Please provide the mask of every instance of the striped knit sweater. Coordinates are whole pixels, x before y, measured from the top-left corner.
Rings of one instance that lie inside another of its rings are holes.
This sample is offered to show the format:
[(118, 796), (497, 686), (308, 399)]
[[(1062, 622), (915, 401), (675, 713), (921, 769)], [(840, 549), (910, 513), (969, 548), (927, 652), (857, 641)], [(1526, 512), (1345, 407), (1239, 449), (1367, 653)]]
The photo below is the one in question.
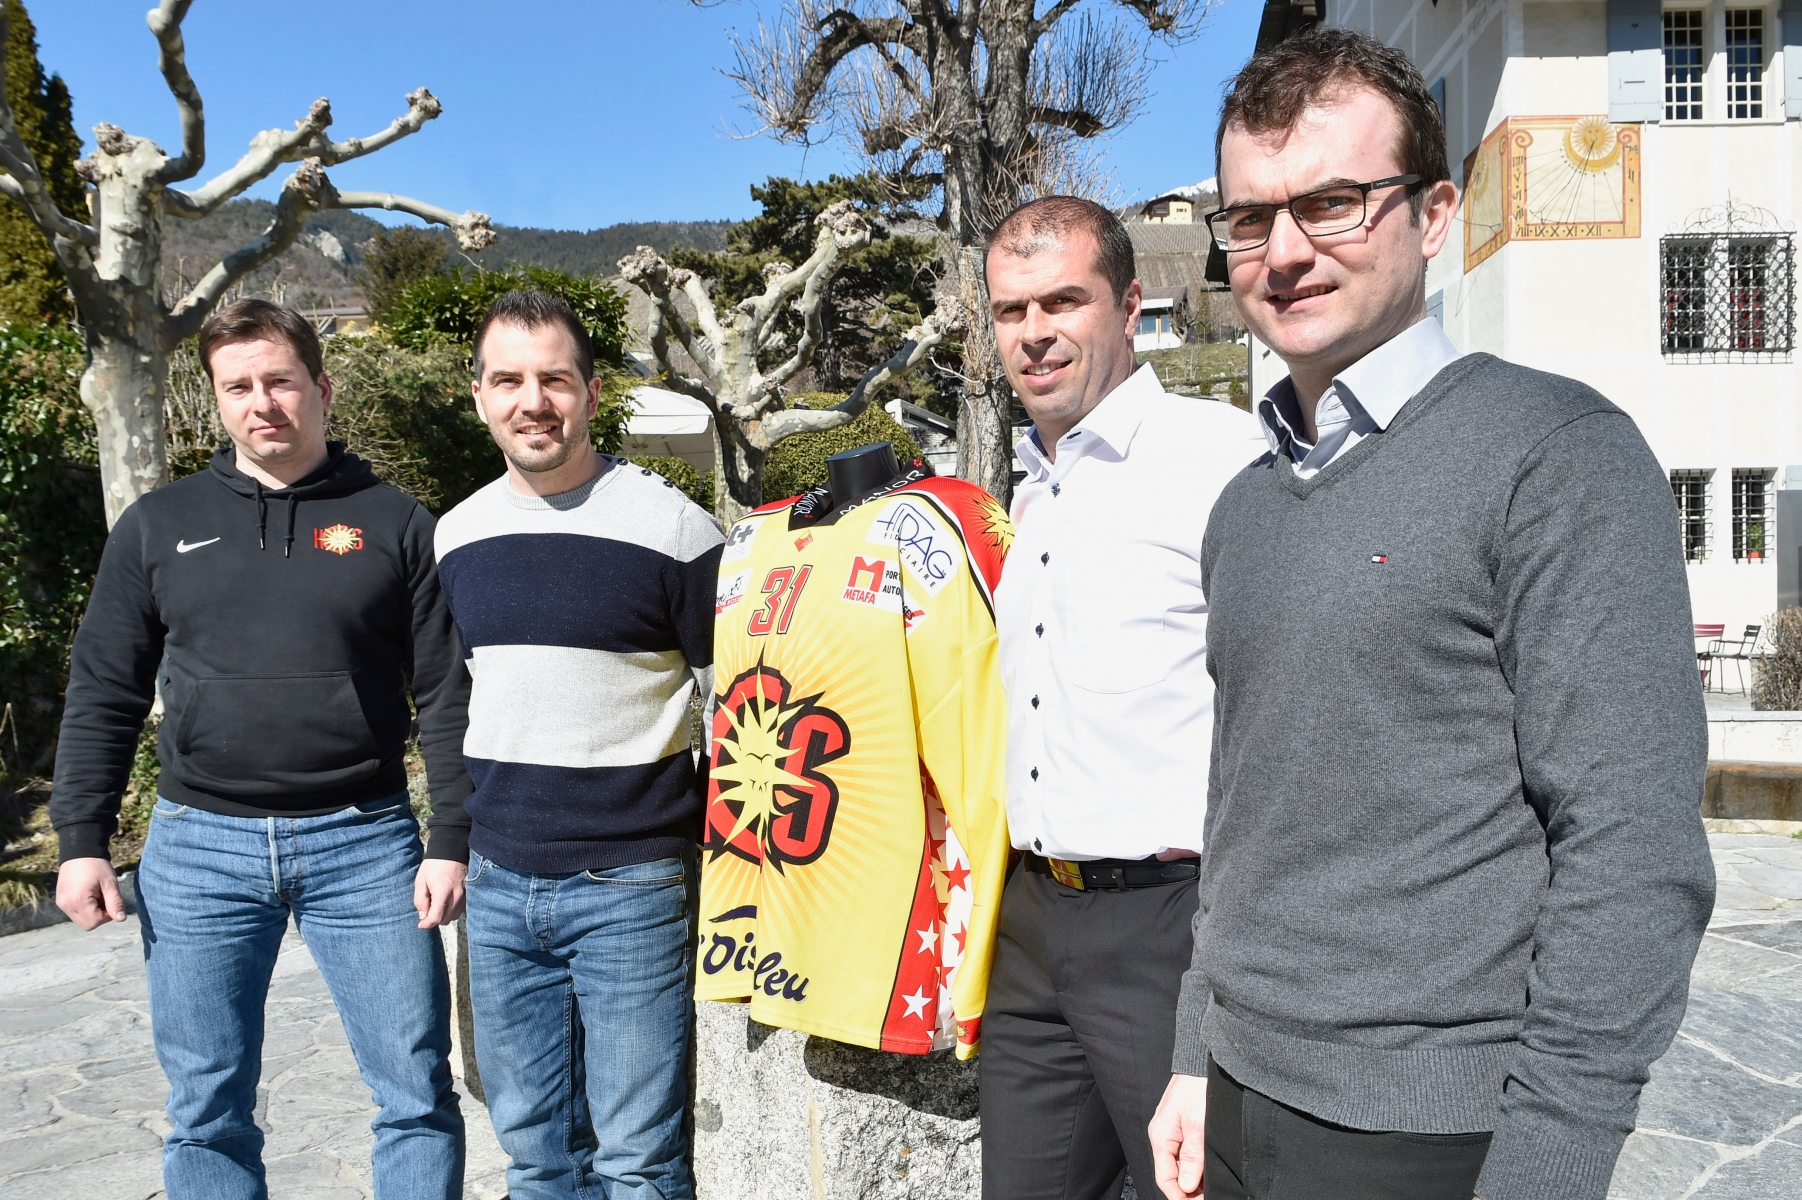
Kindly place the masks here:
[(440, 580), (466, 651), (473, 684), (464, 753), (475, 790), (468, 802), (472, 850), (512, 870), (535, 873), (565, 873), (624, 865), (676, 854), (695, 840), (703, 800), (691, 747), (689, 700), (711, 690), (714, 585), (723, 536), (713, 519), (660, 477), (619, 458), (603, 455), (603, 472), (581, 488), (546, 498), (518, 495), (504, 476), (479, 491), (440, 520), (435, 538)]

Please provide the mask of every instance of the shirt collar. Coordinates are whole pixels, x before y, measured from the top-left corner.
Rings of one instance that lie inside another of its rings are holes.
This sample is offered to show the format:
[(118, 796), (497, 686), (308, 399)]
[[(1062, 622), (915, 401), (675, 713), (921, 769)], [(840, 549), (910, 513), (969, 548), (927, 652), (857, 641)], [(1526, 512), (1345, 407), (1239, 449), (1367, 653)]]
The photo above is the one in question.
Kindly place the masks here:
[[(1428, 316), (1334, 376), (1332, 388), (1349, 410), (1361, 410), (1378, 429), (1386, 429), (1407, 403), (1448, 364), (1461, 357), (1436, 319)], [(1293, 439), (1299, 427), (1300, 409), (1291, 380), (1287, 376), (1272, 387), (1258, 406), (1258, 415), (1272, 453), (1279, 453), (1285, 439)]]
[[(1145, 364), (1109, 393), (1065, 437), (1066, 442), (1077, 439), (1069, 448), (1080, 453), (1088, 449), (1082, 441), (1105, 444), (1123, 459), (1144, 417), (1144, 402), (1151, 397), (1164, 394), (1162, 385), (1150, 364)], [(1049, 475), (1054, 465), (1044, 451), (1037, 430), (1032, 428), (1015, 449), (1032, 478), (1039, 479)]]

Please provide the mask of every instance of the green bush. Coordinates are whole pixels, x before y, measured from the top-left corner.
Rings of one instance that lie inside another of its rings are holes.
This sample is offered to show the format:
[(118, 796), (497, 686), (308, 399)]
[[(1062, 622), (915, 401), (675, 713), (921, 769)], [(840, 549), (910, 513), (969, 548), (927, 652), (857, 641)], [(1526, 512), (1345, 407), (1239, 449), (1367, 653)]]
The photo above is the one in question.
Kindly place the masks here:
[(390, 302), (382, 330), (390, 340), (406, 348), (423, 349), (438, 335), (468, 350), (478, 325), (492, 302), (505, 291), (532, 287), (558, 296), (568, 302), (589, 333), (597, 368), (626, 369), (627, 301), (605, 281), (595, 277), (581, 277), (542, 266), (515, 266), (499, 271), (461, 269), (430, 276), (405, 286)]
[(673, 484), (693, 501), (709, 513), (713, 512), (714, 492), (714, 480), (711, 474), (704, 475), (686, 460), (672, 456), (633, 456), (629, 462), (653, 471)]
[(85, 607), (106, 535), (93, 421), (79, 401), (78, 385), (85, 358), (81, 336), (72, 330), (40, 326), (0, 326), (0, 718), (10, 704), (12, 721), (0, 750), (0, 774), (41, 773), (48, 769), (66, 681), (69, 644)]
[[(827, 482), (827, 458), (833, 454), (883, 440), (892, 443), (897, 457), (904, 469), (921, 453), (908, 432), (874, 402), (848, 424), (824, 432), (797, 434), (777, 444), (767, 460), (763, 480), (764, 502), (793, 497)], [(800, 404), (814, 409), (828, 408), (846, 399), (842, 393), (812, 393), (793, 398)]]

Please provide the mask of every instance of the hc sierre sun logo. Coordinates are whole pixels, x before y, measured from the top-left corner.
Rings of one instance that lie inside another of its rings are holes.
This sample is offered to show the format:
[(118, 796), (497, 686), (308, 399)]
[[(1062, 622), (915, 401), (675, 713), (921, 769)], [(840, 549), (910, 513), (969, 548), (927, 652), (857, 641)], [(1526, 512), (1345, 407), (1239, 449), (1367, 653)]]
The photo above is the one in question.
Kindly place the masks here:
[(840, 715), (817, 704), (818, 695), (791, 701), (791, 684), (774, 668), (761, 664), (737, 677), (719, 698), (713, 729), (714, 741), (703, 848), (713, 860), (730, 853), (753, 863), (765, 861), (781, 872), (784, 863), (802, 865), (816, 861), (826, 849), (838, 800), (838, 786), (818, 768), (847, 754), (850, 748), (850, 732)]
[(350, 527), (341, 523), (322, 529), (316, 528), (314, 532), (314, 544), (316, 549), (328, 551), (341, 556), (350, 552), (363, 549), (362, 529)]

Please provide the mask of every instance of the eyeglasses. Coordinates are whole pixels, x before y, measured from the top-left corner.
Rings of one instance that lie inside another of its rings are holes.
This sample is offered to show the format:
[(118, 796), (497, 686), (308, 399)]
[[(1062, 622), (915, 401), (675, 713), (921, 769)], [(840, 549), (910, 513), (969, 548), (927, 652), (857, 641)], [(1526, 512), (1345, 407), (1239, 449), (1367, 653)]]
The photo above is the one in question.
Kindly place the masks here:
[(1237, 205), (1208, 214), (1205, 218), (1217, 247), (1227, 251), (1253, 250), (1265, 244), (1271, 235), (1278, 212), (1287, 208), (1303, 233), (1313, 238), (1348, 231), (1365, 222), (1370, 191), (1405, 185), (1411, 195), (1425, 184), (1419, 174), (1405, 174), (1366, 183), (1337, 184), (1291, 198), (1282, 204), (1259, 204)]

